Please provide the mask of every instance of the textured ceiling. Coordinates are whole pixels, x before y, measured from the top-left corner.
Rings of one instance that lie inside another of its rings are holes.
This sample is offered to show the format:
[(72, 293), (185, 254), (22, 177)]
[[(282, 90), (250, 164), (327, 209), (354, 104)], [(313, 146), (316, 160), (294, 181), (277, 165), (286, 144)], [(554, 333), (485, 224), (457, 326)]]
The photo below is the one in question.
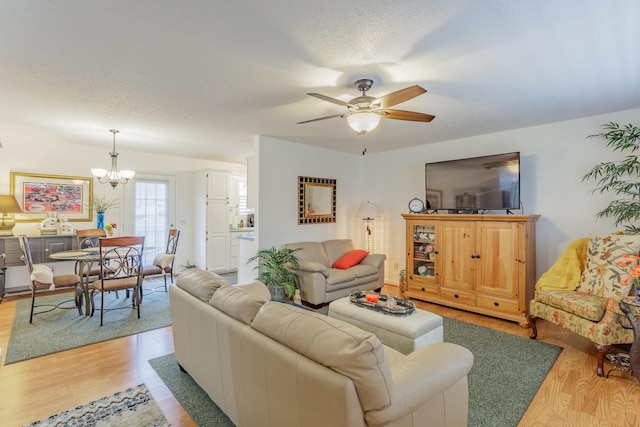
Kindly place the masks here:
[[(252, 153), (255, 135), (265, 135), (357, 154), (365, 147), (371, 153), (640, 107), (640, 1), (560, 0), (516, 1), (438, 0), (210, 1), (125, 0), (99, 1), (1, 0), (0, 11), (0, 130), (13, 125), (41, 130), (55, 140), (111, 147), (110, 127), (119, 129), (118, 149), (148, 151), (199, 158), (239, 161)], [(431, 124), (384, 119), (376, 130), (365, 136), (357, 136), (340, 117), (297, 126), (299, 121), (341, 113), (345, 108), (305, 95), (310, 91), (345, 100), (359, 96), (352, 83), (363, 76), (375, 81), (369, 94), (376, 97), (419, 83), (428, 93), (393, 107), (436, 115)]]

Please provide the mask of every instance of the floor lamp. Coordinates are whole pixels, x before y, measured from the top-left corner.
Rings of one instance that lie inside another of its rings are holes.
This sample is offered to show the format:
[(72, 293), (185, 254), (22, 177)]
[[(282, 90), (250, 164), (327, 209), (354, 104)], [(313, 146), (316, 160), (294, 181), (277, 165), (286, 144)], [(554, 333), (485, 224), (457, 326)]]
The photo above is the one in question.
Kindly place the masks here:
[(379, 207), (375, 203), (371, 203), (368, 201), (360, 204), (360, 205), (357, 211), (356, 216), (362, 218), (365, 224), (365, 249), (367, 252), (371, 252), (373, 248), (373, 233), (372, 222), (376, 217), (380, 217), (381, 213)]

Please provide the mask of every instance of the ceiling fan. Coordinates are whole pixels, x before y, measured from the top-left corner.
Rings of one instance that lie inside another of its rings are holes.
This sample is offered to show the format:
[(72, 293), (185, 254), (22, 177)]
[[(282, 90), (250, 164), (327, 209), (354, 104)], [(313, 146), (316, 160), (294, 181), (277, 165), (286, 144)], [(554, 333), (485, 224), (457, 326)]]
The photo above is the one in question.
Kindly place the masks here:
[(363, 135), (372, 130), (377, 126), (381, 118), (410, 121), (431, 122), (436, 116), (421, 113), (388, 108), (423, 94), (427, 91), (418, 85), (408, 87), (377, 98), (366, 95), (367, 91), (372, 87), (373, 81), (369, 79), (360, 79), (355, 82), (356, 89), (361, 91), (362, 95), (347, 102), (317, 93), (308, 93), (308, 95), (336, 104), (347, 107), (348, 112), (299, 122), (296, 124), (301, 124), (338, 117), (347, 118), (348, 123), (359, 135)]

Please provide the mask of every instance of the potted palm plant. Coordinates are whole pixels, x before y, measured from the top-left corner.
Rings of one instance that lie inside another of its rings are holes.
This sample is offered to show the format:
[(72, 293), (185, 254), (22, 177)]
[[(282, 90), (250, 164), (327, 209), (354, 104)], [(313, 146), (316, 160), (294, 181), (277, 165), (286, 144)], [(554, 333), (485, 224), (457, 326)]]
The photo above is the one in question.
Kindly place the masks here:
[(256, 254), (248, 260), (247, 264), (257, 261), (257, 265), (253, 269), (258, 269), (259, 273), (258, 279), (268, 287), (274, 300), (284, 299), (285, 293), (288, 298), (293, 298), (296, 289), (299, 289), (300, 283), (296, 274), (287, 268), (288, 266), (299, 267), (299, 262), (298, 257), (294, 254), (301, 249), (295, 249), (285, 248), (279, 249), (275, 247), (259, 250)]
[(602, 138), (613, 151), (627, 152), (629, 153), (623, 160), (604, 162), (598, 164), (584, 176), (582, 180), (596, 180), (597, 186), (592, 192), (607, 193), (613, 193), (617, 198), (609, 203), (605, 208), (596, 214), (596, 218), (612, 217), (615, 221), (614, 226), (624, 225), (626, 234), (640, 234), (640, 159), (634, 154), (640, 147), (640, 128), (630, 124), (623, 126), (611, 122), (602, 126), (605, 132), (589, 136)]

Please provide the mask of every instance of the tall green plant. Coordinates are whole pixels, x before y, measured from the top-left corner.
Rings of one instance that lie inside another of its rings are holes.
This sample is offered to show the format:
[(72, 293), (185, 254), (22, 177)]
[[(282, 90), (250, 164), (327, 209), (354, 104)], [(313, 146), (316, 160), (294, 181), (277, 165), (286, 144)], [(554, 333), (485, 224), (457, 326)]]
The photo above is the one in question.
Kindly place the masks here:
[(638, 222), (640, 218), (640, 162), (637, 155), (633, 154), (640, 148), (640, 128), (630, 124), (623, 127), (613, 122), (609, 123), (602, 126), (605, 132), (588, 136), (590, 137), (599, 137), (606, 141), (606, 145), (616, 151), (632, 153), (626, 156), (623, 160), (600, 163), (584, 176), (582, 180), (595, 180), (597, 186), (591, 192), (608, 193), (614, 193), (618, 198), (610, 202), (608, 206), (596, 214), (597, 218), (611, 217), (616, 220), (614, 226), (623, 225), (627, 234), (640, 234), (640, 228)]
[(293, 249), (287, 248), (277, 249), (275, 246), (268, 249), (262, 249), (257, 252), (255, 256), (251, 257), (248, 261), (248, 264), (257, 260), (258, 264), (254, 269), (259, 269), (259, 274), (258, 279), (264, 283), (268, 288), (275, 288), (281, 285), (285, 290), (286, 294), (289, 298), (293, 298), (295, 291), (300, 285), (298, 277), (295, 273), (288, 269), (287, 266), (291, 266), (297, 268), (299, 265), (299, 258), (294, 254), (302, 248)]

